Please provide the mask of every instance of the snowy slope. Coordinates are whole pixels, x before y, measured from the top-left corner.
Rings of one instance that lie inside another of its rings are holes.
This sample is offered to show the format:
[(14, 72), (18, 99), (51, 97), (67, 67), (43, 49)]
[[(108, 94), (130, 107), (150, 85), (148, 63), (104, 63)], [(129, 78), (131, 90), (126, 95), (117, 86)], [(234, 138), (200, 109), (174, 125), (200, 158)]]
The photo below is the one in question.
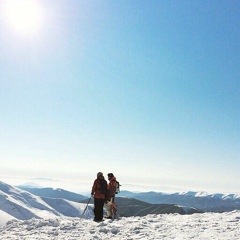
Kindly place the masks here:
[(1, 210), (0, 211), (0, 226), (1, 226), (5, 224), (9, 221), (15, 219), (17, 219), (7, 213)]
[(32, 186), (31, 187), (27, 186), (16, 186), (21, 189), (29, 192), (33, 194), (41, 197), (60, 198), (66, 199), (72, 201), (79, 202), (79, 201), (87, 199), (88, 197), (72, 192), (59, 188), (54, 189), (49, 187), (50, 188), (40, 188), (38, 187), (36, 188)]
[[(7, 219), (6, 216), (12, 216), (12, 218), (23, 220), (27, 220), (33, 218), (55, 218), (56, 216), (60, 216), (64, 215), (72, 217), (81, 216), (86, 204), (77, 203), (62, 199), (45, 199), (45, 201), (41, 198), (23, 190), (11, 186), (5, 183), (0, 182), (0, 208), (1, 212), (5, 212), (7, 214), (4, 218), (5, 219), (9, 220), (9, 218)], [(85, 217), (92, 217), (92, 205), (89, 205)], [(6, 222), (4, 219), (2, 222)]]
[(33, 217), (39, 218), (51, 215), (51, 216), (55, 216), (60, 214), (45, 203), (41, 198), (19, 189), (11, 186), (2, 182), (0, 182), (0, 210), (2, 210), (18, 219), (29, 219)]
[[(65, 199), (60, 199), (48, 198), (42, 197), (42, 198), (48, 205), (52, 207), (60, 213), (65, 216), (72, 217), (78, 217), (82, 216), (82, 214), (86, 206), (86, 204), (73, 202)], [(91, 204), (89, 204), (84, 215), (84, 218), (93, 218), (93, 205)]]
[(8, 222), (8, 224), (0, 228), (0, 233), (1, 239), (9, 239), (13, 240), (28, 239), (75, 240), (107, 240), (111, 239), (120, 240), (133, 240), (137, 239), (148, 240), (165, 239), (163, 240), (176, 239), (188, 239), (201, 240), (205, 239), (218, 240), (239, 240), (240, 234), (240, 211), (233, 211), (235, 212), (221, 213), (210, 213), (187, 215), (171, 214), (149, 215), (142, 217), (124, 217), (113, 221), (111, 220), (106, 220), (100, 223), (96, 223), (91, 220), (77, 218), (57, 217), (54, 219), (34, 219), (22, 221), (18, 220)]

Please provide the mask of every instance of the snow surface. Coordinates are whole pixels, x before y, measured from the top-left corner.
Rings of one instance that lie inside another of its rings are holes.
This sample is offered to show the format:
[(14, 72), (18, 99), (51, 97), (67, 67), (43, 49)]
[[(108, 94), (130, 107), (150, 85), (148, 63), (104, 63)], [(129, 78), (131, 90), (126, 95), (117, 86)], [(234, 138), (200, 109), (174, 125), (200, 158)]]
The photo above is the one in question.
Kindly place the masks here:
[(0, 211), (0, 226), (6, 224), (9, 220), (16, 219), (14, 217), (7, 213), (1, 210)]
[[(8, 239), (15, 240), (41, 240), (39, 239), (58, 240), (64, 239), (73, 240), (77, 239), (86, 240), (96, 240), (117, 239), (122, 240), (149, 239), (160, 240), (175, 239), (179, 240), (194, 239), (211, 239), (236, 240), (240, 239), (240, 210), (223, 213), (210, 213), (187, 215), (171, 214), (149, 215), (142, 217), (124, 217), (113, 220), (106, 220), (100, 223), (93, 222), (93, 205), (89, 204), (87, 208), (85, 204), (72, 202), (65, 199), (41, 198), (27, 192), (4, 183), (0, 181), (0, 240)], [(83, 218), (81, 218), (85, 209), (86, 211)], [(237, 197), (232, 194), (231, 198)]]
[(73, 218), (65, 217), (61, 216), (49, 219), (38, 219), (34, 218), (29, 220), (12, 220), (0, 228), (0, 233), (1, 239), (21, 240), (38, 239), (59, 240), (63, 239), (74, 240), (78, 239), (85, 240), (117, 239), (121, 240), (148, 239), (156, 240), (165, 239), (211, 239), (238, 240), (240, 237), (240, 211), (232, 211), (234, 212), (222, 213), (210, 213), (187, 215), (172, 214), (152, 215), (148, 215), (144, 217), (131, 217), (112, 220), (106, 220), (100, 223), (97, 223), (89, 219)]

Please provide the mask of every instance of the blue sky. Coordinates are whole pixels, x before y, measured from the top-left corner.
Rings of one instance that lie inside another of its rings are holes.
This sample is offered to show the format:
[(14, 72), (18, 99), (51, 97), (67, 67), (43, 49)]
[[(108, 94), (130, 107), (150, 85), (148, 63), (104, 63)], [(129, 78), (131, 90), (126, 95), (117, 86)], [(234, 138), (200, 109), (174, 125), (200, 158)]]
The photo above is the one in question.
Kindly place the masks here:
[(39, 11), (40, 20), (33, 30), (20, 30), (11, 24), (5, 8), (6, 1), (1, 1), (0, 28), (0, 125), (0, 156), (2, 164), (0, 175), (2, 179), (15, 184), (42, 179), (49, 180), (48, 184), (79, 191), (90, 189), (98, 171), (113, 172), (122, 184), (122, 188), (130, 190), (179, 191), (189, 190), (239, 193), (240, 145), (240, 54), (239, 1), (107, 1), (41, 0), (35, 1)]

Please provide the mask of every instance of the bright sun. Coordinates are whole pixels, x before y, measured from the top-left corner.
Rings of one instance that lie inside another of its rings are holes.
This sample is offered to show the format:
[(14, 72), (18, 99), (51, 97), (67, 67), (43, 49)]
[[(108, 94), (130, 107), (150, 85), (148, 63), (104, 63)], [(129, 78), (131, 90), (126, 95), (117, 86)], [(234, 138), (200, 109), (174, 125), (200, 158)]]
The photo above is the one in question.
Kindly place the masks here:
[(39, 4), (40, 3), (35, 0), (7, 0), (5, 4), (5, 15), (6, 17), (13, 27), (20, 31), (24, 31), (29, 32), (35, 31), (40, 27), (41, 23), (41, 17), (42, 15), (40, 9), (41, 11)]

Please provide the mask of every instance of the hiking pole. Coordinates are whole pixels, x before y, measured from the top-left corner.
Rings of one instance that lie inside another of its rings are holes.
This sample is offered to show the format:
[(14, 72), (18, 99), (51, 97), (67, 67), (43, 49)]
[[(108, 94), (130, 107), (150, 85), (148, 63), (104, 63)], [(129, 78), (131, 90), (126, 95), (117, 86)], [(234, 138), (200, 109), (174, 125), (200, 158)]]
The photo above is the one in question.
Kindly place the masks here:
[(81, 219), (82, 219), (84, 215), (90, 201), (92, 197), (91, 195), (84, 210), (82, 214)]

